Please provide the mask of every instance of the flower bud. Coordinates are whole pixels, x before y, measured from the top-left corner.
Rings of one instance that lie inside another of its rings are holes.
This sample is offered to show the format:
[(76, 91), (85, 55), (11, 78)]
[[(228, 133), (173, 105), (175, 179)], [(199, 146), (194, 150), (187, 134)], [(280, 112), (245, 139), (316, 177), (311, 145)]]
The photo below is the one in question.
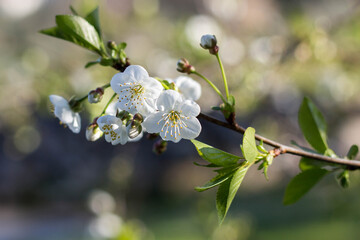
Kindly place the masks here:
[(167, 150), (167, 142), (160, 139), (161, 140), (156, 141), (153, 146), (153, 152), (158, 155), (162, 154), (163, 153)]
[(130, 125), (128, 129), (128, 136), (130, 139), (134, 139), (135, 138), (142, 133), (142, 127), (141, 123), (133, 120), (130, 124)]
[(98, 88), (95, 90), (93, 90), (88, 93), (88, 102), (91, 103), (96, 103), (100, 102), (104, 94), (104, 90), (102, 88)]
[(195, 72), (195, 68), (191, 65), (190, 64), (185, 58), (182, 58), (178, 60), (177, 65), (177, 71), (184, 73), (190, 74)]
[(133, 121), (137, 121), (136, 122), (142, 123), (144, 119), (142, 115), (138, 113), (136, 113), (133, 117)]
[(147, 139), (150, 140), (156, 140), (154, 139), (158, 138), (159, 134), (157, 133), (148, 133), (146, 136)]
[(107, 47), (111, 50), (116, 50), (117, 48), (117, 46), (115, 42), (111, 40), (107, 42)]
[(201, 41), (200, 46), (205, 49), (213, 49), (217, 44), (217, 40), (215, 36), (216, 35), (212, 35), (208, 34), (207, 35), (203, 35), (201, 38)]
[(200, 46), (205, 49), (209, 50), (210, 54), (212, 54), (214, 55), (218, 53), (219, 49), (219, 47), (217, 45), (217, 40), (215, 36), (216, 35), (212, 35), (208, 34), (207, 35), (203, 35), (201, 38), (201, 41)]
[(99, 139), (103, 134), (103, 133), (100, 129), (96, 123), (91, 123), (87, 128), (85, 133), (87, 141), (95, 141)]

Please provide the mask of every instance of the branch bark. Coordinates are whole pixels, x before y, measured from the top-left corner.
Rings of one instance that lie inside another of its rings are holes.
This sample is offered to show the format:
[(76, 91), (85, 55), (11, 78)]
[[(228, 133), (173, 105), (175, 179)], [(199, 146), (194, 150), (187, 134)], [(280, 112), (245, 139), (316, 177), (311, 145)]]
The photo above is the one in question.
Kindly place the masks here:
[[(350, 170), (352, 170), (360, 168), (360, 161), (355, 160), (351, 160), (340, 158), (335, 158), (322, 155), (314, 153), (308, 152), (288, 146), (267, 138), (257, 134), (255, 134), (255, 138), (260, 141), (262, 141), (266, 144), (275, 148), (279, 150), (281, 155), (286, 153), (299, 156), (313, 159), (327, 162), (332, 163), (348, 166)], [(204, 114), (200, 113), (198, 117), (199, 118), (229, 129), (244, 135), (245, 128), (239, 125), (234, 121), (231, 124), (214, 118)]]

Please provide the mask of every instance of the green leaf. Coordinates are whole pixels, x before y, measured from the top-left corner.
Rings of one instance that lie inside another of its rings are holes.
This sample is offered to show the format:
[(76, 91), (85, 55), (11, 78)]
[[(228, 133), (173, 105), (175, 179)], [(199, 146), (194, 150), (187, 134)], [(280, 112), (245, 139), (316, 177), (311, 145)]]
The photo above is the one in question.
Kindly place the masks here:
[(119, 50), (123, 50), (127, 47), (127, 43), (125, 42), (120, 42), (122, 43), (118, 44), (118, 46), (117, 46)]
[(100, 38), (101, 38), (101, 30), (99, 16), (99, 7), (97, 7), (85, 17), (85, 21), (86, 19), (90, 24), (94, 26)]
[(56, 21), (58, 28), (61, 32), (61, 34), (71, 37), (70, 39), (65, 39), (86, 48), (99, 54), (102, 55), (101, 46), (101, 41), (99, 36), (94, 26), (92, 26), (89, 22), (82, 18), (78, 16), (66, 15), (56, 15)]
[(325, 176), (328, 172), (327, 170), (318, 168), (312, 168), (314, 169), (309, 169), (300, 173), (291, 180), (286, 189), (283, 201), (283, 204), (286, 205), (292, 204), (296, 202), (297, 201), (309, 191), (317, 182)]
[(85, 68), (88, 68), (92, 66), (100, 63), (101, 62), (101, 58), (96, 59), (98, 60), (88, 62), (85, 66)]
[(220, 166), (215, 164), (209, 163), (211, 164), (200, 164), (196, 162), (193, 162), (194, 165), (202, 167), (214, 168), (218, 168), (222, 166)]
[(216, 186), (217, 186), (225, 181), (229, 178), (232, 177), (233, 174), (236, 169), (237, 168), (233, 168), (229, 169), (226, 169), (226, 171), (221, 172), (216, 176), (208, 182), (202, 186), (196, 187), (195, 186), (195, 190), (201, 192), (207, 190)]
[(206, 144), (203, 143), (196, 140), (191, 140), (192, 144), (193, 143), (197, 150), (200, 156), (205, 160), (211, 163), (221, 166), (226, 166), (234, 164), (236, 164), (240, 158), (240, 157), (237, 156), (223, 151)]
[(247, 128), (244, 134), (243, 141), (242, 150), (243, 148), (243, 153), (245, 158), (250, 164), (254, 162), (258, 156), (259, 154), (259, 152), (258, 152), (255, 140), (255, 129), (250, 127), (248, 128)]
[(235, 104), (235, 99), (233, 95), (230, 95), (228, 99), (228, 101), (229, 105), (234, 106)]
[(351, 160), (355, 159), (357, 155), (359, 150), (357, 145), (352, 145), (349, 150), (347, 154), (347, 158)]
[(238, 190), (245, 176), (245, 175), (249, 168), (249, 165), (244, 166), (239, 168), (234, 174), (231, 178), (229, 178), (219, 186), (219, 188), (217, 192), (216, 201), (216, 205), (220, 224), (222, 223)]
[(323, 154), (328, 148), (326, 131), (327, 127), (324, 118), (321, 113), (313, 103), (308, 98), (304, 98), (299, 110), (298, 118), (299, 124), (303, 134), (308, 142), (314, 149)]
[(213, 106), (212, 108), (211, 106), (212, 110), (216, 111), (220, 111), (221, 109), (221, 108), (217, 106)]
[(349, 172), (348, 170), (344, 170), (344, 171), (340, 173), (337, 177), (338, 180), (340, 185), (344, 188), (348, 188), (350, 183), (350, 179)]
[(299, 163), (299, 169), (300, 167), (301, 171), (305, 171), (311, 169), (317, 168), (321, 168), (327, 166), (327, 164), (328, 163), (317, 160), (306, 158), (301, 158), (300, 162)]

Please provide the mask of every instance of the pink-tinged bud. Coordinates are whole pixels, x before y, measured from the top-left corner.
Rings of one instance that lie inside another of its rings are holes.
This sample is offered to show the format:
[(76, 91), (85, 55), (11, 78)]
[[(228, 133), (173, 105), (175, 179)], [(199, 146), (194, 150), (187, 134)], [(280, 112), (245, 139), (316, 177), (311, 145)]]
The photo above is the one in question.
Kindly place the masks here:
[(103, 88), (98, 88), (95, 90), (93, 90), (88, 93), (88, 102), (91, 103), (96, 103), (100, 102), (104, 94), (104, 92)]
[(190, 64), (187, 59), (183, 58), (182, 58), (178, 60), (177, 65), (177, 71), (182, 72), (180, 73), (185, 73), (190, 74), (195, 72), (195, 68), (191, 65)]

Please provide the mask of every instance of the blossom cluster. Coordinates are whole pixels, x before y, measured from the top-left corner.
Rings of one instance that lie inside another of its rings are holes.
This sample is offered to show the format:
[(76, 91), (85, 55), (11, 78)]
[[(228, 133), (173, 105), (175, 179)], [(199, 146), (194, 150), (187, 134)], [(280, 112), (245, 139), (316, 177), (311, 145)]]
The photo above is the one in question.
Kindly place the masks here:
[[(96, 119), (87, 129), (86, 136), (89, 141), (95, 141), (103, 135), (105, 135), (105, 140), (115, 145), (119, 143), (123, 145), (129, 141), (136, 141), (142, 138), (144, 132), (159, 134), (164, 141), (169, 141), (178, 142), (182, 139), (194, 139), (201, 133), (201, 126), (197, 118), (200, 112), (200, 107), (195, 101), (199, 99), (201, 95), (201, 87), (199, 83), (189, 77), (182, 76), (175, 79), (168, 79), (164, 81), (171, 87), (164, 87), (160, 80), (150, 77), (148, 73), (143, 67), (136, 65), (131, 65), (123, 72), (118, 73), (113, 76), (110, 82), (111, 87), (118, 97), (116, 102), (110, 104), (104, 114)], [(54, 110), (55, 116), (59, 118), (62, 123), (66, 125), (75, 133), (80, 133), (80, 116), (62, 96), (51, 95), (50, 100), (54, 106)]]

